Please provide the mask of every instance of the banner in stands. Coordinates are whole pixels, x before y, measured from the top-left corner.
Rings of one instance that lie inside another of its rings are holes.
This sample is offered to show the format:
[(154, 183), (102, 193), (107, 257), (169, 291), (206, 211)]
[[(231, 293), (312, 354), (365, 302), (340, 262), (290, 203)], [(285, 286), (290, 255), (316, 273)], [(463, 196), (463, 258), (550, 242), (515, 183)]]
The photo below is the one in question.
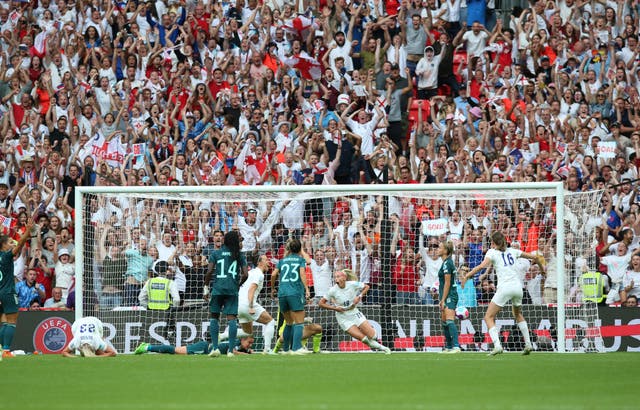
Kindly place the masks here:
[[(208, 338), (209, 320), (202, 321), (203, 312), (186, 311), (165, 313), (142, 311), (118, 311), (100, 312), (99, 316), (105, 325), (104, 335), (120, 353), (131, 353), (139, 343), (146, 342), (184, 345)], [(373, 325), (378, 335), (384, 336), (392, 331), (395, 335), (393, 346), (400, 351), (440, 351), (444, 343), (439, 313), (437, 306), (412, 306), (409, 314), (403, 306), (391, 307), (392, 318), (392, 329), (382, 330), (379, 307), (365, 305), (360, 308)], [(21, 312), (12, 350), (20, 349), (29, 352), (37, 350), (47, 353), (60, 353), (71, 339), (71, 324), (73, 320), (73, 312)], [(603, 307), (599, 309), (603, 346), (606, 351), (640, 351), (640, 320), (637, 309)], [(324, 335), (322, 349), (330, 351), (356, 351), (369, 349), (359, 342), (348, 340), (336, 323), (333, 312), (312, 308), (306, 314), (316, 323), (322, 325)], [(538, 350), (552, 351), (555, 347), (555, 309), (540, 306), (532, 307), (524, 306), (524, 314), (528, 319)], [(461, 346), (467, 350), (483, 351), (488, 349), (488, 338), (486, 326), (482, 320), (485, 308), (470, 308), (470, 318), (459, 323)], [(594, 349), (594, 340), (589, 337), (591, 325), (581, 320), (567, 320), (567, 351)], [(501, 314), (497, 320), (507, 349), (520, 350), (522, 341), (511, 332), (516, 328), (514, 320), (508, 314)], [(400, 309), (405, 311), (398, 315)]]

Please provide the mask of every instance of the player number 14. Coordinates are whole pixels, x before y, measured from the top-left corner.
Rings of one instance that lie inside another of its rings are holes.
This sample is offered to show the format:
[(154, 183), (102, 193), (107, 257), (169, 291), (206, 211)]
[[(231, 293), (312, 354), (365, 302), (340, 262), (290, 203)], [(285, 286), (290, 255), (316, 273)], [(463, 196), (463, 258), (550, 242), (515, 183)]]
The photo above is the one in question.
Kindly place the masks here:
[(228, 270), (225, 270), (225, 260), (220, 258), (217, 262), (220, 268), (216, 269), (217, 273), (216, 277), (219, 278), (226, 278), (227, 276), (227, 272), (235, 279), (237, 275), (237, 260), (234, 260), (229, 267)]

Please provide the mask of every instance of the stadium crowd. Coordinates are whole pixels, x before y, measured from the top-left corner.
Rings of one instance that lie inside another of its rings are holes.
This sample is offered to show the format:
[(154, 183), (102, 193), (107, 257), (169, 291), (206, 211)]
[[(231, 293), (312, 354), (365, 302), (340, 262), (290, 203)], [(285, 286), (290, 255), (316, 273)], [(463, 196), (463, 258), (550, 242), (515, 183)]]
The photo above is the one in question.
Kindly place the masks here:
[[(275, 185), (564, 181), (569, 192), (605, 189), (597, 238), (599, 255), (625, 256), (625, 246), (609, 246), (609, 238), (637, 249), (637, 154), (640, 141), (639, 3), (630, 1), (533, 0), (508, 15), (497, 15), (495, 0), (299, 0), (175, 1), (32, 0), (0, 2), (0, 221), (5, 232), (18, 240), (32, 217), (36, 223), (14, 266), (21, 308), (33, 307), (33, 303), (59, 306), (74, 291), (74, 190), (76, 186)], [(95, 290), (100, 307), (134, 306), (155, 260), (171, 261), (183, 299), (199, 298), (209, 252), (220, 245), (224, 232), (237, 228), (244, 238), (243, 251), (254, 260), (265, 253), (278, 260), (288, 235), (298, 235), (314, 260), (309, 271), (318, 298), (331, 286), (333, 269), (349, 267), (372, 286), (366, 302), (377, 303), (376, 281), (380, 281), (379, 244), (383, 217), (381, 201), (365, 196), (310, 203), (221, 205), (215, 203), (99, 198), (90, 204), (96, 275), (86, 286)], [(491, 230), (502, 230), (513, 245), (533, 254), (553, 246), (554, 207), (550, 200), (511, 202), (495, 205), (420, 200), (396, 203), (392, 217), (393, 279), (398, 303), (436, 303), (437, 244), (443, 239), (455, 240), (459, 261), (471, 268), (481, 263)], [(610, 279), (620, 294), (612, 303), (640, 293), (640, 255)], [(534, 265), (526, 275), (530, 303), (555, 302), (553, 280), (544, 283)], [(478, 275), (465, 293), (467, 306), (489, 301), (496, 287), (490, 274)], [(420, 221), (446, 217), (447, 226), (441, 237), (422, 235)], [(588, 267), (606, 273), (620, 260), (591, 261)]]

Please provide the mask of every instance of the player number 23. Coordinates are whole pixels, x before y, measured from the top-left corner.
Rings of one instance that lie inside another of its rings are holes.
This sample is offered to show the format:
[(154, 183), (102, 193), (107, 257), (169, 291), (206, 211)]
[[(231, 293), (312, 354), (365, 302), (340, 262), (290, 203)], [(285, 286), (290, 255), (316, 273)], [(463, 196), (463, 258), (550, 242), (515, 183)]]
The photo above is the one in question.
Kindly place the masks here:
[(86, 332), (90, 333), (94, 333), (95, 331), (95, 325), (91, 324), (82, 324), (80, 327), (80, 332), (82, 333), (86, 333)]
[[(299, 271), (300, 265), (298, 264), (294, 264), (288, 265), (286, 264), (282, 266), (282, 277), (281, 281), (284, 282), (295, 282), (298, 280), (299, 276)], [(291, 277), (289, 277), (290, 272), (291, 273)]]

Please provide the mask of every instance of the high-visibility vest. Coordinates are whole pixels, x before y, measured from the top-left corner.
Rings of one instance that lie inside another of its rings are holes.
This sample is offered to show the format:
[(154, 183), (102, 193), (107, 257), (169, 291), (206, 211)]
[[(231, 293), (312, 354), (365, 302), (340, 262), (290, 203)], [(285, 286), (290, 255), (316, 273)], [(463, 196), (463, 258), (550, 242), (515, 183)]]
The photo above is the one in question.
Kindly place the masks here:
[(605, 296), (604, 293), (604, 281), (603, 276), (600, 272), (594, 271), (590, 271), (584, 273), (581, 277), (580, 283), (582, 288), (583, 298), (583, 302), (592, 302), (599, 303), (603, 301)]
[(165, 310), (169, 309), (171, 303), (170, 296), (170, 280), (162, 277), (156, 277), (149, 280), (148, 289), (148, 303), (147, 308), (151, 310)]

